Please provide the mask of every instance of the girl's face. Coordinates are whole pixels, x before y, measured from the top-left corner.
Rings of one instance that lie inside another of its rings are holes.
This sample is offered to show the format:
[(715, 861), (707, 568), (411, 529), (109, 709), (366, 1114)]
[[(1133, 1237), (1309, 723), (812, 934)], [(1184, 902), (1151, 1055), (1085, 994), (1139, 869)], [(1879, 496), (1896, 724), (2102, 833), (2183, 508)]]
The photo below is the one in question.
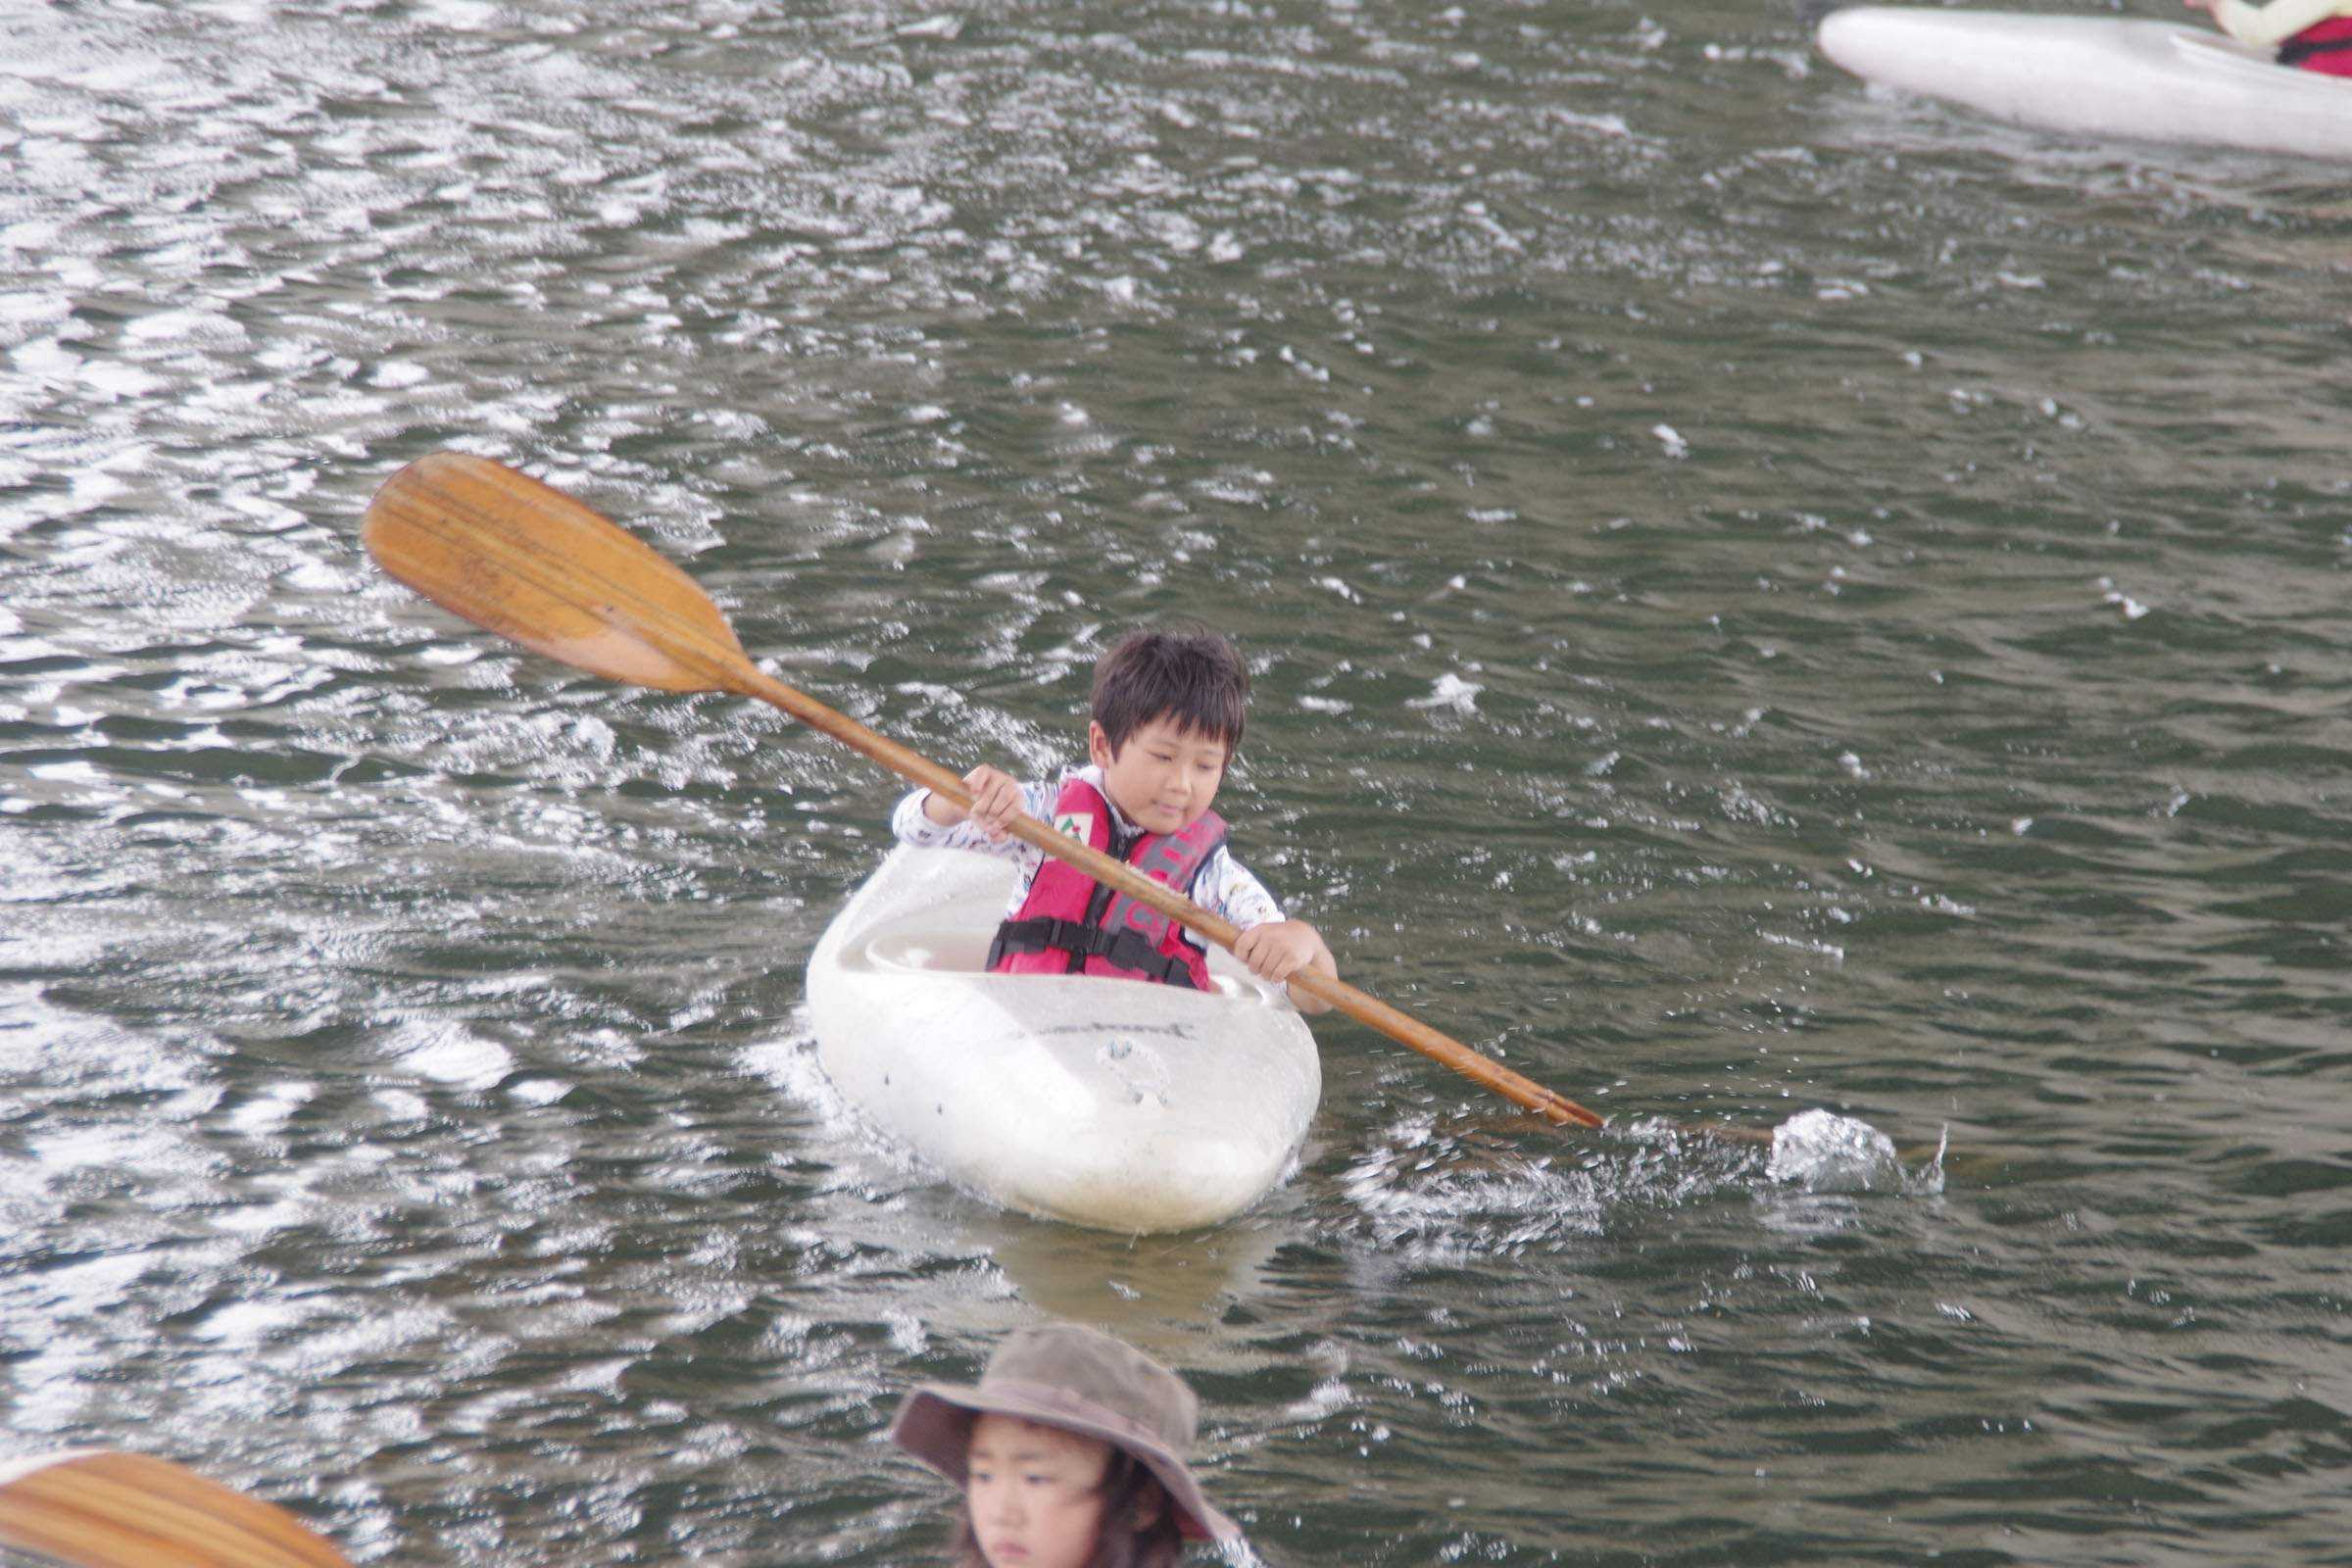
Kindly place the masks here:
[(1095, 1554), (1105, 1505), (1101, 1487), (1111, 1451), (1106, 1444), (1080, 1435), (996, 1413), (984, 1413), (974, 1425), (967, 1454), (966, 1499), (973, 1533), (991, 1568), (1084, 1568)]

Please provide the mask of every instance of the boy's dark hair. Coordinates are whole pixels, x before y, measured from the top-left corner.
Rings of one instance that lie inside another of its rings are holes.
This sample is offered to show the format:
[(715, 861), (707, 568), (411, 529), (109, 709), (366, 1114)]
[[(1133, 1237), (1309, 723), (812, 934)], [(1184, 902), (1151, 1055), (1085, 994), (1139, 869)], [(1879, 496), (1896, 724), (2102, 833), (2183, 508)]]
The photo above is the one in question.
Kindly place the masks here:
[(1244, 732), (1246, 704), (1251, 680), (1247, 664), (1233, 644), (1200, 626), (1134, 632), (1113, 645), (1098, 662), (1092, 687), (1091, 717), (1102, 725), (1113, 756), (1142, 727), (1161, 718), (1225, 744), (1229, 758), (1238, 752)]
[[(1113, 1447), (1098, 1489), (1104, 1498), (1097, 1546), (1087, 1568), (1179, 1568), (1185, 1551), (1175, 1508), (1164, 1488), (1146, 1464), (1124, 1449)], [(957, 1531), (956, 1568), (989, 1568), (966, 1506)], [(1150, 1526), (1139, 1526), (1137, 1521), (1155, 1493), (1158, 1511)]]

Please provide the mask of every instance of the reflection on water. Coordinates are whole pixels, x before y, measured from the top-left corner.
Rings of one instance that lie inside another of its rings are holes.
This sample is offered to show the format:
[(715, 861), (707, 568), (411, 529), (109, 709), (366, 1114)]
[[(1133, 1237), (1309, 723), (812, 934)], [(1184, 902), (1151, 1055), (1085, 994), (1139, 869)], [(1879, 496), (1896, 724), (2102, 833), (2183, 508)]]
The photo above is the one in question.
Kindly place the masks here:
[[(1202, 1394), (1211, 1486), (1269, 1562), (2324, 1558), (2343, 1536), (2342, 1080), (2345, 691), (2341, 181), (2325, 167), (2057, 141), (1867, 92), (1818, 64), (1791, 13), (1218, 1), (1027, 8), (186, 2), (26, 11), (0, 31), (0, 1381), (12, 1452), (101, 1442), (153, 1449), (293, 1503), (363, 1561), (928, 1560), (945, 1520), (937, 1487), (876, 1440), (906, 1381), (973, 1375), (996, 1333), (1049, 1311), (1103, 1321), (1180, 1362)], [(873, 1144), (828, 1095), (794, 1017), (808, 947), (878, 855), (890, 785), (755, 704), (607, 686), (473, 635), (378, 575), (356, 544), (361, 508), (398, 465), (449, 445), (515, 462), (633, 526), (705, 584), (780, 676), (945, 762), (1047, 768), (1069, 753), (1094, 653), (1135, 622), (1201, 615), (1237, 636), (1259, 669), (1250, 745), (1226, 796), (1243, 849), (1367, 988), (1619, 1120), (1600, 1138), (1540, 1130), (1363, 1029), (1325, 1025), (1326, 1100), (1296, 1181), (1226, 1228), (1132, 1243), (997, 1213)], [(1864, 1180), (1789, 1180), (1769, 1145), (1645, 1129), (1865, 1126), (1904, 1152), (1832, 1140)]]

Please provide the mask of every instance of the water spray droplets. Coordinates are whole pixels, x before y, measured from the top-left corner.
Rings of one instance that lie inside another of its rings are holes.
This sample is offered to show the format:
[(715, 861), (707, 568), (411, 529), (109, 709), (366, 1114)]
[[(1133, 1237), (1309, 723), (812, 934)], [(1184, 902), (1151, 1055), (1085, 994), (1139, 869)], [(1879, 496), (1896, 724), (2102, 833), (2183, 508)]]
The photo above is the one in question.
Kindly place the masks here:
[(1775, 1182), (1818, 1193), (1860, 1193), (1900, 1192), (1905, 1186), (1905, 1173), (1892, 1141), (1869, 1123), (1816, 1107), (1799, 1113), (1776, 1127), (1764, 1174)]
[(1853, 1198), (1864, 1195), (1932, 1194), (1942, 1191), (1942, 1151), (1918, 1170), (1906, 1168), (1889, 1137), (1860, 1119), (1814, 1107), (1774, 1128), (1769, 1152), (1658, 1117), (1616, 1125), (1579, 1159), (1539, 1152), (1510, 1138), (1412, 1117), (1393, 1128), (1387, 1143), (1356, 1160), (1340, 1182), (1351, 1206), (1381, 1244), (1428, 1252), (1515, 1252), (1533, 1246), (1553, 1250), (1601, 1233), (1612, 1210), (1628, 1204), (1670, 1206), (1698, 1201), (1729, 1187), (1824, 1199), (1849, 1216)]

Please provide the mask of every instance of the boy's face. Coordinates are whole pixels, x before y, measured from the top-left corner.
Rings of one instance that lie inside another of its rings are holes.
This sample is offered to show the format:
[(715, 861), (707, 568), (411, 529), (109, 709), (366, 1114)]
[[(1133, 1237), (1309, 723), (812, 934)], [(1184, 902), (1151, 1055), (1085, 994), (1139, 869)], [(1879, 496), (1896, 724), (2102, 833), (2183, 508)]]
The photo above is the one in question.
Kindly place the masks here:
[(1090, 759), (1102, 770), (1106, 797), (1129, 821), (1152, 833), (1171, 833), (1189, 826), (1211, 808), (1229, 759), (1228, 745), (1163, 717), (1150, 721), (1132, 732), (1114, 756), (1101, 722), (1090, 721)]

